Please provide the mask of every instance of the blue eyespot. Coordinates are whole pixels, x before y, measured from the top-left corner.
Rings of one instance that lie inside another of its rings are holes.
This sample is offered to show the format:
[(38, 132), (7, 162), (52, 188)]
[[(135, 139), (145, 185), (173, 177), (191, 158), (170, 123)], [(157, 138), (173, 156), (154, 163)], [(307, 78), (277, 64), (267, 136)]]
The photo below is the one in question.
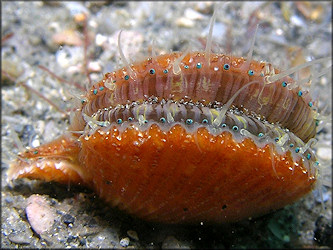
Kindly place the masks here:
[(191, 119), (187, 119), (186, 122), (186, 124), (190, 125), (193, 124), (193, 120)]
[(254, 71), (253, 70), (249, 70), (248, 73), (249, 76), (253, 76), (254, 75)]
[(229, 70), (230, 69), (230, 65), (228, 64), (224, 64), (223, 69), (225, 70)]

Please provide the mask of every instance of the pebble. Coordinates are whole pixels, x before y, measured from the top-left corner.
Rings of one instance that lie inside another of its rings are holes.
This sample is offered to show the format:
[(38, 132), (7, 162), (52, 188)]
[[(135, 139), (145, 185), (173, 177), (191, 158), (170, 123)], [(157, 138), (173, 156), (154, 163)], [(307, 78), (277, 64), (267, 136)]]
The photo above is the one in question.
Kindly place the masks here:
[(102, 70), (102, 68), (99, 62), (97, 61), (91, 61), (90, 63), (89, 61), (88, 68), (89, 72), (101, 72)]
[(6, 215), (6, 217), (2, 217), (2, 237), (7, 237), (9, 241), (15, 244), (29, 244), (31, 243), (33, 234), (31, 230), (29, 230), (29, 224), (20, 217), (19, 212), (15, 209), (11, 210), (7, 207), (3, 207), (1, 213), (2, 211), (2, 215)]
[(83, 48), (79, 47), (71, 47), (65, 46), (61, 48), (63, 49), (57, 51), (56, 54), (56, 60), (59, 65), (63, 68), (67, 68), (74, 65), (78, 65), (81, 62), (83, 62)]
[(132, 230), (128, 230), (127, 233), (128, 236), (133, 239), (137, 241), (139, 241), (139, 238), (137, 232)]
[(79, 32), (76, 31), (72, 29), (68, 29), (59, 32), (53, 35), (52, 38), (53, 43), (57, 44), (58, 45), (62, 45), (67, 44), (65, 45), (80, 46), (83, 44), (83, 41), (80, 36)]
[(204, 15), (203, 15), (200, 13), (190, 8), (186, 8), (188, 9), (185, 9), (184, 14), (185, 17), (191, 20), (202, 20), (204, 19)]
[(74, 16), (81, 13), (87, 13), (88, 15), (89, 11), (82, 3), (76, 2), (64, 2), (63, 5), (65, 7), (69, 10), (71, 15)]
[(65, 223), (68, 227), (71, 223), (73, 225), (75, 221), (75, 219), (72, 215), (68, 214), (66, 214), (62, 216), (62, 220), (64, 224)]
[(318, 148), (317, 154), (319, 158), (321, 158), (323, 160), (327, 161), (331, 160), (332, 156), (331, 158), (331, 150), (332, 150), (331, 148), (327, 146), (328, 147), (322, 147)]
[[(316, 188), (318, 189), (313, 190), (313, 194), (317, 203), (326, 202), (330, 199), (331, 196), (329, 192), (325, 186), (321, 186), (321, 187)], [(321, 189), (322, 191), (319, 190)]]
[(175, 23), (180, 27), (183, 27), (190, 28), (194, 27), (195, 23), (193, 20), (185, 17), (181, 17), (177, 19)]
[(293, 25), (301, 27), (301, 26), (305, 26), (305, 24), (301, 17), (296, 15), (292, 15), (294, 16), (291, 16), (290, 21)]
[(130, 239), (127, 237), (121, 239), (119, 244), (123, 247), (127, 247), (129, 245)]
[(105, 43), (107, 42), (108, 38), (107, 36), (101, 34), (97, 34), (95, 40), (95, 42), (97, 46), (101, 46)]
[(16, 244), (30, 244), (31, 240), (31, 236), (29, 237), (28, 237), (23, 233), (18, 233), (14, 232), (8, 235), (8, 239), (12, 242)]
[(213, 12), (213, 4), (215, 4), (211, 1), (205, 1), (207, 2), (203, 1), (205, 2), (199, 2), (195, 4), (194, 8), (195, 10), (204, 14), (208, 14)]
[[(213, 35), (212, 33), (213, 38), (217, 40), (226, 35), (227, 30), (227, 26), (224, 24), (220, 22), (216, 22), (214, 25), (213, 30)], [(210, 26), (208, 24), (207, 27), (201, 32), (201, 36), (205, 37), (208, 36)]]
[(26, 214), (29, 222), (33, 230), (39, 235), (45, 232), (51, 228), (54, 222), (56, 216), (55, 213), (48, 203), (44, 197), (37, 195), (31, 195), (28, 199), (28, 205), (26, 208)]
[(116, 230), (109, 228), (105, 228), (105, 229), (98, 233), (91, 239), (89, 244), (86, 245), (90, 248), (120, 248), (119, 240), (118, 236), (118, 232)]
[(40, 144), (39, 136), (38, 135), (32, 139), (31, 144), (32, 147), (35, 148), (41, 145)]
[(168, 235), (164, 241), (163, 241), (162, 245), (162, 249), (180, 249), (178, 248), (185, 249), (190, 249), (189, 245), (183, 242), (181, 242), (174, 237), (169, 235), (169, 237)]
[(6, 196), (5, 198), (5, 202), (8, 203), (12, 203), (13, 202), (13, 198), (10, 196)]

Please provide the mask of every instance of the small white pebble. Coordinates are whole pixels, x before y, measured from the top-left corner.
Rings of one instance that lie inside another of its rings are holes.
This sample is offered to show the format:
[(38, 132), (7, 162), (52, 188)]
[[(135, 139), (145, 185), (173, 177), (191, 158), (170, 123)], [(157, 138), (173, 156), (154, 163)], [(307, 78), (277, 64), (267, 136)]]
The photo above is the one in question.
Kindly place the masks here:
[(192, 20), (200, 20), (204, 19), (204, 16), (200, 13), (190, 8), (187, 8), (184, 12), (184, 16), (189, 19)]
[(123, 238), (120, 240), (120, 245), (123, 247), (127, 247), (129, 245), (130, 239), (127, 237)]
[(95, 40), (97, 46), (101, 46), (105, 43), (106, 43), (108, 39), (107, 36), (101, 35), (102, 34), (97, 34)]
[(327, 161), (331, 160), (331, 148), (329, 147), (321, 147), (319, 148), (318, 148), (317, 152), (317, 156), (323, 160)]
[(94, 28), (97, 28), (98, 27), (98, 23), (94, 20), (89, 20), (89, 25)]
[(276, 28), (276, 34), (279, 35), (283, 35), (283, 33), (284, 33), (282, 29), (278, 28), (277, 30)]
[(31, 146), (34, 148), (41, 146), (40, 145), (40, 141), (38, 137), (37, 137), (31, 142)]
[(102, 71), (102, 68), (99, 62), (97, 61), (93, 61), (89, 62), (88, 66), (88, 70), (91, 72), (98, 72)]
[(304, 22), (299, 16), (293, 15), (290, 19), (290, 23), (295, 24), (293, 25), (300, 26), (298, 27), (304, 26)]
[(185, 17), (181, 17), (176, 20), (176, 24), (180, 27), (184, 27), (189, 28), (194, 27), (195, 24), (194, 21)]

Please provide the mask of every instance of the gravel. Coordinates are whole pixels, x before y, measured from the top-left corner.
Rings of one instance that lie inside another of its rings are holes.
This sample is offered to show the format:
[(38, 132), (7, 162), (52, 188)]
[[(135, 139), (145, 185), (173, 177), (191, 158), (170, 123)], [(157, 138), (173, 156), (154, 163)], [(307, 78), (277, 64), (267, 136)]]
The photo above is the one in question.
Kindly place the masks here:
[[(17, 82), (22, 82), (41, 94), (63, 111), (69, 110), (73, 104), (72, 96), (78, 93), (73, 83), (79, 83), (83, 86), (88, 83), (84, 70), (84, 51), (81, 45), (83, 28), (80, 22), (83, 13), (87, 13), (90, 45), (88, 49), (92, 82), (97, 81), (105, 73), (123, 65), (118, 52), (117, 39), (119, 31), (123, 29), (121, 44), (126, 58), (132, 62), (151, 54), (153, 40), (155, 53), (184, 50), (189, 46), (194, 49), (204, 50), (209, 21), (214, 9), (212, 2), (115, 2), (111, 1), (89, 2), (26, 2), (2, 1), (2, 37), (13, 32), (12, 37), (2, 42), (2, 67), (17, 83), (2, 74), (2, 200), (1, 248), (63, 248), (67, 247), (90, 248), (281, 248), (316, 248), (332, 246), (332, 234), (331, 157), (330, 153), (332, 131), (330, 125), (324, 125), (322, 132), (318, 135), (319, 141), (316, 147), (320, 148), (320, 158), (324, 188), (324, 211), (321, 203), (320, 192), (316, 191), (296, 203), (276, 212), (257, 219), (252, 219), (229, 225), (161, 225), (141, 221), (108, 206), (96, 197), (92, 191), (82, 187), (74, 187), (36, 181), (19, 180), (9, 184), (6, 179), (8, 164), (20, 150), (20, 146), (36, 146), (56, 138), (66, 130), (69, 121), (65, 115)], [(268, 61), (284, 69), (292, 65), (290, 51), (301, 51), (305, 60), (331, 55), (332, 31), (332, 2), (323, 2), (298, 5), (294, 2), (275, 3), (271, 2), (235, 2), (220, 4), (213, 35), (213, 49), (239, 56), (246, 56), (256, 23), (260, 22), (254, 50), (254, 59)], [(26, 212), (29, 202), (36, 196), (44, 202), (36, 208), (52, 211), (47, 230), (37, 234)], [(324, 77), (314, 81), (314, 95), (319, 97), (319, 107), (331, 111), (331, 72)], [(60, 82), (37, 66), (44, 66), (72, 84)], [(76, 43), (61, 38), (61, 34), (70, 34)]]

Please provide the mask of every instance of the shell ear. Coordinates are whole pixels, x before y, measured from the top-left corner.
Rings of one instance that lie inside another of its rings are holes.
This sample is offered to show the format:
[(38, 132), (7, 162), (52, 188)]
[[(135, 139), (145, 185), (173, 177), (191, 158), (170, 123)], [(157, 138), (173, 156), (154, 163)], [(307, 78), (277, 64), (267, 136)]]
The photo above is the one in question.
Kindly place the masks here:
[(53, 181), (64, 184), (72, 183), (74, 184), (87, 183), (83, 179), (82, 167), (79, 165), (78, 156), (80, 148), (76, 137), (66, 134), (51, 142), (43, 145), (39, 147), (30, 149), (20, 154), (18, 158), (11, 164), (7, 174), (8, 181), (22, 178), (37, 179), (49, 182)]

